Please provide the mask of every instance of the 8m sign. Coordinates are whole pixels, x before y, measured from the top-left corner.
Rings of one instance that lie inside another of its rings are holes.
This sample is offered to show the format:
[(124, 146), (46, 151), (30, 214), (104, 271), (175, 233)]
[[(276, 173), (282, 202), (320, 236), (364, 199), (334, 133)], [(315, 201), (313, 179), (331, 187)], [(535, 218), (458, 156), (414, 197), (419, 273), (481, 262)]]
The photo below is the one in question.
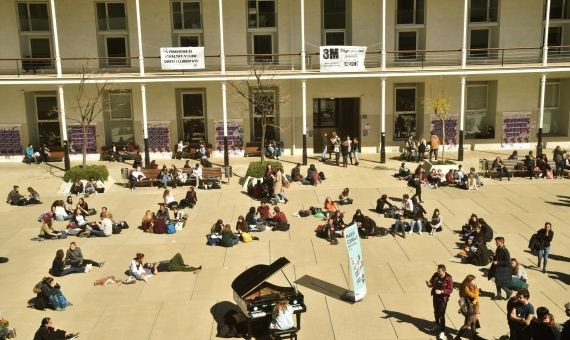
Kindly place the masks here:
[(364, 64), (367, 47), (357, 46), (320, 46), (320, 72), (350, 72), (365, 71), (365, 66)]

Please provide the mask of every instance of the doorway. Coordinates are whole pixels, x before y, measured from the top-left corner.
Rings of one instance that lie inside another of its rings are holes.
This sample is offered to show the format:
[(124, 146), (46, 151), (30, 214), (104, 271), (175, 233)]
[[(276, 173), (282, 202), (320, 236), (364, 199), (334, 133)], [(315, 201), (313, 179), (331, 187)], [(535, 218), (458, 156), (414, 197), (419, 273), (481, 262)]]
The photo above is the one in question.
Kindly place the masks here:
[(330, 136), (335, 131), (343, 140), (348, 136), (352, 138), (357, 137), (360, 141), (360, 98), (315, 98), (313, 101), (313, 140), (314, 152), (318, 153), (322, 152), (322, 138), (325, 132)]

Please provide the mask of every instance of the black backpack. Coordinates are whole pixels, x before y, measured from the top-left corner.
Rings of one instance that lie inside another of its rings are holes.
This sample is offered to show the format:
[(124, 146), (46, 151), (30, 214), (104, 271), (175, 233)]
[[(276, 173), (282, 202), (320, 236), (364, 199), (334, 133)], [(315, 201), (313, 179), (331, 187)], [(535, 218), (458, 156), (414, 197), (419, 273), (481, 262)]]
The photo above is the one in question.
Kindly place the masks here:
[(323, 173), (322, 171), (318, 173), (319, 179), (321, 180), (325, 180), (326, 178), (324, 172)]
[(530, 251), (535, 251), (539, 250), (540, 247), (538, 239), (538, 233), (534, 233), (536, 234), (533, 234), (529, 241), (528, 247)]
[(487, 224), (484, 225), (483, 235), (485, 242), (491, 242), (493, 239), (494, 233), (492, 228)]
[(309, 217), (307, 216), (311, 215), (311, 211), (309, 210), (300, 210), (298, 213), (300, 217)]

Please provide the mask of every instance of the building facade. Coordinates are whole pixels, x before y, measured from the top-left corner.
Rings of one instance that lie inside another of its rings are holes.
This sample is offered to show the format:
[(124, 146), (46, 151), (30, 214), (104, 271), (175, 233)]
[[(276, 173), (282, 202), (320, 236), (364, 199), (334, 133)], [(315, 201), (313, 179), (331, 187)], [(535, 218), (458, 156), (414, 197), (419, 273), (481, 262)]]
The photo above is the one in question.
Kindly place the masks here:
[[(179, 139), (194, 143), (203, 140), (218, 146), (225, 116), (234, 126), (230, 133), (241, 134), (244, 143), (258, 142), (261, 137), (260, 115), (238, 91), (273, 103), (266, 137), (281, 140), (289, 152), (300, 155), (305, 132), (308, 152), (320, 152), (323, 133), (336, 131), (342, 136), (360, 137), (364, 152), (379, 152), (383, 132), (385, 148), (400, 147), (408, 136), (428, 138), (431, 130), (438, 127), (430, 101), (441, 92), (450, 102), (448, 129), (453, 144), (463, 135), (465, 148), (498, 148), (505, 145), (505, 134), (514, 132), (516, 142), (537, 144), (537, 130), (541, 128), (544, 143), (568, 143), (570, 131), (570, 0), (369, 0), (131, 0), (113, 1), (79, 0), (19, 1), (0, 1), (0, 16), (3, 26), (0, 38), (0, 139), (2, 154), (20, 153), (23, 145), (45, 143), (50, 147), (61, 147), (65, 138), (75, 152), (83, 137), (77, 126), (78, 113), (77, 100), (82, 74), (89, 69), (89, 82), (108, 83), (97, 110), (101, 111), (89, 129), (89, 148), (92, 153), (112, 143), (132, 143), (141, 146), (148, 135), (151, 151), (169, 151)], [(319, 72), (319, 46), (367, 46), (364, 72)], [(189, 71), (161, 71), (160, 47), (204, 47), (205, 69)], [(517, 132), (509, 117), (521, 118), (529, 133)], [(263, 90), (256, 86), (254, 71), (262, 73)], [(96, 95), (96, 86), (90, 83), (84, 90)]]

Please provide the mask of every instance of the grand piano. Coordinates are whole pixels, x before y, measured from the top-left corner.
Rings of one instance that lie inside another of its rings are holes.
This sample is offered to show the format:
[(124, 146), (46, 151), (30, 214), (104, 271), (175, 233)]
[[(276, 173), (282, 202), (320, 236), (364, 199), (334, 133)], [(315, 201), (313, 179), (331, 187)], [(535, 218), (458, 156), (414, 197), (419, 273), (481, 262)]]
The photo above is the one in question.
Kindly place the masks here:
[[(299, 330), (301, 326), (300, 314), (306, 312), (306, 307), (304, 303), (304, 296), (291, 283), (283, 271), (283, 268), (291, 262), (287, 258), (281, 257), (269, 265), (262, 264), (253, 266), (242, 273), (232, 282), (234, 300), (240, 308), (247, 319), (248, 329), (248, 337), (251, 337), (251, 322), (257, 319), (263, 318), (271, 316), (280, 293), (284, 293), (296, 316), (296, 328)], [(281, 271), (289, 283), (290, 287), (284, 287), (275, 285), (267, 282), (277, 271)]]

